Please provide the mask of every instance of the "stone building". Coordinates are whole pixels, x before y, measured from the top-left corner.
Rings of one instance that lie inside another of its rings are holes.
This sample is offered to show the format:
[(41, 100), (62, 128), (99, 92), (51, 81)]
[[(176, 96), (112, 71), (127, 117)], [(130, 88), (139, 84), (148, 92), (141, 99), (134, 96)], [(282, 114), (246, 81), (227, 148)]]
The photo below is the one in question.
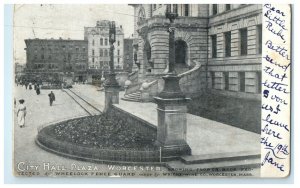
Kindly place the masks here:
[(26, 57), (27, 55), (26, 64), (27, 69), (26, 71), (27, 75), (31, 75), (31, 79), (36, 79), (33, 77), (38, 77), (44, 80), (58, 79), (58, 78), (62, 79), (62, 77), (66, 74), (72, 75), (72, 79), (75, 81), (83, 81), (86, 79), (87, 59), (88, 42), (84, 40), (73, 40), (69, 39), (65, 40), (66, 39), (25, 39), (26, 47)]
[[(109, 70), (109, 64), (110, 58), (109, 53), (110, 49), (109, 38), (109, 27), (110, 21), (106, 20), (100, 20), (102, 21), (97, 21), (96, 26), (92, 27), (84, 27), (84, 39), (88, 41), (88, 63), (89, 69)], [(124, 57), (123, 58), (124, 48), (123, 50), (124, 42), (124, 35), (123, 30), (121, 25), (120, 27), (116, 27), (116, 41), (114, 44), (115, 49), (114, 50), (114, 61), (115, 69), (119, 69), (119, 70), (123, 69)]]
[[(261, 29), (262, 15), (262, 5), (228, 4), (180, 4), (178, 5), (171, 5), (171, 9), (179, 14), (175, 21), (175, 56), (176, 61), (175, 66), (176, 72), (181, 76), (180, 85), (182, 90), (189, 96), (196, 96), (202, 92), (207, 91), (212, 91), (217, 94), (220, 94), (242, 98), (260, 99), (261, 68), (261, 49), (262, 33)], [(169, 33), (167, 32), (170, 21), (165, 17), (166, 5), (160, 4), (135, 4), (137, 5), (130, 5), (134, 7), (134, 32), (134, 56), (136, 56), (136, 61), (133, 68), (136, 72), (137, 76), (132, 76), (132, 87), (130, 87), (125, 95), (134, 95), (139, 99), (143, 99), (143, 93), (148, 92), (147, 96), (153, 97), (161, 90), (163, 84), (160, 78), (164, 73), (168, 63), (169, 47)]]

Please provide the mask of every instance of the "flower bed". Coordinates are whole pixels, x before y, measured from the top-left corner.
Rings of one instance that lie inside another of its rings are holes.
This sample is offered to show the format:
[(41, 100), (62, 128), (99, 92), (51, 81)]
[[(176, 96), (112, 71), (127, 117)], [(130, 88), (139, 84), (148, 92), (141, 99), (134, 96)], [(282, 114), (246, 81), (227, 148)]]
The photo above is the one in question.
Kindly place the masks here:
[(38, 143), (44, 147), (62, 153), (75, 156), (100, 160), (111, 161), (155, 162), (159, 161), (159, 150), (155, 145), (156, 131), (150, 129), (146, 131), (139, 131), (142, 129), (137, 129), (135, 125), (131, 124), (123, 118), (118, 117), (114, 111), (109, 112), (98, 116), (91, 116), (69, 120), (48, 126), (39, 131), (37, 138)]

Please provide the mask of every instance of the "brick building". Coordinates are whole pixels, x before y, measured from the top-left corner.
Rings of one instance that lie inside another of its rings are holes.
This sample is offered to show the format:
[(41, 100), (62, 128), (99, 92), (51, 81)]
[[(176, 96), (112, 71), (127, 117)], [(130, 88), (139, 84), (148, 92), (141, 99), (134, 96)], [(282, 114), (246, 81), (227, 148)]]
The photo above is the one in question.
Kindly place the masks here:
[(26, 59), (27, 74), (31, 74), (32, 76), (39, 77), (43, 79), (56, 79), (66, 74), (72, 74), (74, 81), (83, 81), (86, 79), (87, 59), (87, 50), (88, 48), (87, 41), (81, 40), (74, 40), (66, 39), (68, 40), (60, 39), (25, 39), (26, 47), (26, 51), (27, 61)]
[[(228, 4), (181, 4), (176, 6), (172, 5), (171, 9), (177, 12), (178, 16), (175, 21), (175, 50), (176, 58), (175, 69), (182, 77), (180, 85), (183, 91), (188, 95), (196, 95), (204, 91), (212, 91), (217, 94), (259, 100), (260, 98), (261, 68), (262, 14), (262, 5)], [(165, 18), (166, 5), (160, 4), (137, 4), (133, 5), (135, 14), (134, 21), (134, 53), (137, 58), (137, 61), (133, 68), (137, 73), (135, 82), (142, 84), (146, 82), (149, 83), (148, 92), (154, 96), (163, 88), (160, 79), (164, 73), (168, 63), (169, 49), (169, 33), (167, 32), (169, 20)], [(130, 88), (128, 92), (135, 92)], [(136, 84), (132, 84), (137, 88)]]
[[(110, 49), (109, 38), (109, 27), (110, 21), (106, 20), (100, 20), (102, 21), (97, 21), (97, 22), (96, 26), (92, 27), (85, 27), (84, 30), (84, 39), (88, 41), (88, 63), (89, 69), (109, 70), (109, 64), (110, 58), (109, 53)], [(121, 25), (120, 27), (116, 27), (116, 41), (114, 44), (115, 49), (114, 50), (114, 64), (116, 69), (123, 69), (123, 65), (124, 59), (123, 55), (124, 49), (123, 50), (124, 42), (124, 35), (123, 30)]]

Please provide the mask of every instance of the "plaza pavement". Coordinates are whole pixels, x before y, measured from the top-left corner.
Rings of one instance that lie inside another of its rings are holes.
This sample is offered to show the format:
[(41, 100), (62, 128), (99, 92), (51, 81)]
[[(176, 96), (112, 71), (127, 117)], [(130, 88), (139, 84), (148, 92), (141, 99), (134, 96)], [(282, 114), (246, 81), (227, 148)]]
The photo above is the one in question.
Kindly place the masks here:
[[(25, 87), (16, 86), (14, 95), (17, 101), (23, 97), (27, 109), (26, 124), (24, 129), (17, 126), (17, 119), (15, 115), (14, 120), (14, 159), (15, 167), (20, 161), (30, 165), (48, 163), (55, 165), (64, 165), (69, 168), (72, 164), (76, 164), (77, 166), (96, 165), (101, 169), (107, 169), (107, 165), (85, 162), (62, 157), (52, 153), (43, 150), (36, 145), (34, 141), (40, 127), (49, 125), (53, 122), (64, 120), (87, 115), (85, 111), (71, 98), (67, 94), (61, 90), (53, 90), (56, 96), (56, 100), (51, 108), (49, 104), (48, 94), (51, 90), (41, 90), (41, 95), (37, 96), (34, 90), (25, 90)], [(213, 154), (223, 152), (235, 152), (252, 151), (255, 153), (260, 153), (260, 135), (221, 123), (196, 116), (187, 113), (187, 141), (192, 150), (192, 155)], [(118, 107), (157, 126), (157, 119), (156, 104), (152, 103), (144, 103), (132, 102), (120, 100), (120, 104), (116, 105)], [(97, 87), (89, 85), (75, 85), (72, 90), (103, 112), (104, 106), (104, 92)], [(120, 99), (124, 93), (120, 92)]]
[[(222, 123), (197, 116), (187, 113), (187, 141), (192, 150), (192, 155), (215, 154), (233, 152), (233, 153), (248, 152), (258, 154), (260, 153), (260, 135), (255, 133), (238, 128)], [(145, 103), (126, 101), (120, 99), (117, 106), (123, 110), (143, 119), (148, 122), (156, 126), (157, 126), (157, 118), (156, 103)], [(104, 110), (104, 92), (99, 90), (99, 88), (91, 85), (74, 85), (72, 90), (78, 94), (83, 98), (93, 104), (101, 110)], [(124, 92), (120, 92), (120, 98), (124, 95)]]

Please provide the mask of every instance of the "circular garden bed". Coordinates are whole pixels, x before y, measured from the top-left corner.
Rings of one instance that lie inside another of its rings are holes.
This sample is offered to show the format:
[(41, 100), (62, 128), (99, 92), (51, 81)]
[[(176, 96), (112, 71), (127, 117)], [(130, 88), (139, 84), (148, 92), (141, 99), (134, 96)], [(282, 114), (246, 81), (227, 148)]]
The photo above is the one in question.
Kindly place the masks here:
[(154, 143), (156, 139), (156, 131), (142, 131), (133, 124), (128, 123), (126, 120), (119, 117), (113, 112), (109, 112), (96, 116), (91, 116), (73, 119), (54, 124), (46, 127), (40, 130), (36, 140), (37, 144), (43, 148), (56, 153), (80, 159), (99, 161), (111, 161), (144, 162), (155, 162), (159, 161), (159, 150)]

